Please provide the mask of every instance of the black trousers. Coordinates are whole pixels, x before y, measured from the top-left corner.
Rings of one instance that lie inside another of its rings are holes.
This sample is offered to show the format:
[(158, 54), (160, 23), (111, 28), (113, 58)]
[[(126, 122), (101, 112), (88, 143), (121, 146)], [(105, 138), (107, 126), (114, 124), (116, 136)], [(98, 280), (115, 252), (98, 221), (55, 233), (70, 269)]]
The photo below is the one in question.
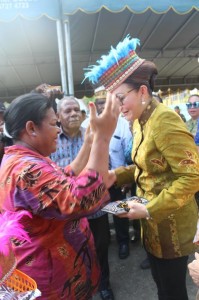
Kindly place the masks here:
[(158, 292), (158, 300), (188, 300), (186, 285), (186, 276), (187, 268), (188, 256), (181, 257), (172, 259), (164, 259), (158, 258), (154, 256), (147, 252), (151, 267), (151, 272), (154, 280), (157, 286)]
[(109, 233), (109, 227), (108, 214), (105, 214), (98, 218), (94, 219), (88, 219), (91, 231), (92, 231), (95, 243), (96, 251), (98, 258), (101, 270), (101, 279), (99, 289), (99, 291), (103, 290), (108, 288), (110, 284), (109, 279), (110, 274), (109, 270), (108, 255), (108, 250), (110, 238)]
[[(115, 227), (116, 237), (118, 244), (128, 244), (129, 242), (129, 219), (125, 218), (120, 218), (116, 216), (113, 215), (114, 227)], [(109, 189), (111, 200), (112, 201), (121, 200), (125, 198), (125, 194), (123, 192), (122, 194), (121, 188), (117, 188), (113, 186)]]

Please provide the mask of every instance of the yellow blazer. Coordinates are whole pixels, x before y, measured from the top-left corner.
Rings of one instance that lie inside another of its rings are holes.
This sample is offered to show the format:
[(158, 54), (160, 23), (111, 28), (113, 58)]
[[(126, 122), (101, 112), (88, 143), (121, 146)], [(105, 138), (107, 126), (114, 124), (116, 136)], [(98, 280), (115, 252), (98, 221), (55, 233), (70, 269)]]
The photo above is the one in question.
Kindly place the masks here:
[(127, 167), (121, 167), (115, 170), (117, 178), (117, 184), (120, 186), (125, 183), (135, 180), (137, 187), (137, 195), (145, 198), (150, 202), (146, 205), (152, 219), (148, 220), (142, 219), (142, 225), (144, 236), (144, 243), (146, 250), (155, 256), (161, 258), (173, 258), (187, 255), (195, 250), (193, 239), (195, 234), (198, 215), (198, 210), (194, 195), (199, 189), (199, 160), (198, 151), (192, 135), (188, 131), (185, 124), (177, 114), (169, 108), (162, 104), (158, 104), (154, 99), (144, 112), (139, 120), (135, 121), (133, 127), (133, 134), (134, 138), (132, 154), (132, 159), (135, 165)]

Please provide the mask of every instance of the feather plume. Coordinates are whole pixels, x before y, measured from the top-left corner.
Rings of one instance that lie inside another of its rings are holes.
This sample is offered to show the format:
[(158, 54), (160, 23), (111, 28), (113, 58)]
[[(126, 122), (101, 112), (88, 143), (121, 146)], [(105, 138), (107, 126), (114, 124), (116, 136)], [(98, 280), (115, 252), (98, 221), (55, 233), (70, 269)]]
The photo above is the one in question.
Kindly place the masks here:
[(135, 51), (138, 44), (139, 46), (140, 44), (140, 40), (136, 38), (131, 39), (130, 35), (127, 35), (124, 39), (123, 41), (119, 42), (115, 49), (112, 45), (111, 48), (110, 52), (106, 55), (101, 56), (101, 59), (97, 61), (97, 65), (92, 65), (85, 69), (87, 72), (84, 73), (85, 77), (83, 81), (84, 82), (87, 78), (92, 84), (96, 84), (104, 73), (114, 65), (119, 63), (120, 59), (121, 59), (128, 56), (130, 51)]
[(18, 221), (20, 221), (22, 217), (27, 216), (31, 218), (32, 217), (30, 213), (26, 211), (22, 211), (14, 212), (6, 211), (2, 213), (0, 213), (0, 253), (6, 256), (8, 255), (10, 250), (11, 244), (11, 238), (15, 238), (21, 241), (26, 241), (30, 242), (30, 239), (27, 232), (24, 230), (24, 226)]

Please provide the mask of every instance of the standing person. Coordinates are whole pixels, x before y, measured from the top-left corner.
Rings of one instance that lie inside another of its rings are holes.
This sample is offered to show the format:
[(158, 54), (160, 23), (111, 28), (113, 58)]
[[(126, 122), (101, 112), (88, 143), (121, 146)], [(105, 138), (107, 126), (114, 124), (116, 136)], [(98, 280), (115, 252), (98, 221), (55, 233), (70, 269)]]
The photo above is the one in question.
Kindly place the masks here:
[[(88, 217), (91, 230), (93, 231), (98, 256), (102, 272), (102, 275), (99, 289), (101, 300), (113, 300), (114, 298), (113, 292), (110, 283), (110, 275), (108, 257), (109, 237), (109, 222), (107, 213), (100, 210), (95, 214)], [(128, 122), (119, 116), (116, 128), (110, 142), (109, 149), (109, 166), (110, 168), (122, 165), (126, 165), (126, 152), (127, 146), (132, 143), (132, 136), (130, 131)], [(115, 216), (114, 221), (117, 241), (119, 245), (119, 257), (122, 259), (126, 258), (129, 254), (129, 219), (120, 219)], [(106, 99), (107, 91), (102, 87), (98, 88), (100, 89), (95, 90), (95, 102), (96, 108), (98, 115), (101, 115), (105, 108)], [(123, 199), (125, 195), (120, 188), (115, 189), (111, 188), (109, 190), (112, 201), (118, 199)], [(89, 123), (89, 120), (86, 120), (82, 125), (83, 127), (87, 127)]]
[(5, 141), (4, 143), (2, 134), (3, 130), (4, 118), (5, 107), (3, 103), (1, 101), (0, 104), (0, 140), (1, 138), (0, 145), (0, 163), (4, 154), (4, 147)]
[(188, 98), (188, 102), (186, 104), (188, 112), (191, 118), (191, 119), (186, 122), (187, 127), (189, 131), (193, 134), (194, 137), (194, 139), (197, 133), (197, 131), (199, 116), (199, 95), (195, 94), (193, 95), (192, 95)]
[(86, 118), (87, 120), (87, 114), (85, 110), (83, 108), (81, 111), (82, 119), (82, 123)]
[[(195, 94), (193, 95), (192, 95), (188, 98), (188, 102), (186, 104), (188, 112), (191, 117), (191, 119), (186, 122), (187, 127), (194, 137), (195, 144), (197, 145), (198, 150), (199, 152), (199, 95)], [(199, 190), (195, 195), (196, 200), (199, 207)]]
[[(61, 131), (58, 136), (57, 146), (55, 152), (50, 155), (51, 159), (59, 166), (63, 168), (71, 163), (75, 159), (79, 152), (84, 142), (85, 128), (81, 127), (81, 123), (82, 123), (80, 106), (78, 102), (74, 97), (70, 96), (66, 96), (61, 100), (60, 100), (57, 107), (58, 119), (61, 126)], [(103, 211), (100, 215), (101, 209), (96, 213), (98, 217), (97, 220), (99, 225), (96, 229), (92, 227), (92, 222), (89, 222), (90, 228), (93, 234), (98, 258), (101, 271), (101, 277), (99, 285), (99, 292), (104, 295), (104, 290), (107, 290), (106, 297), (109, 293), (110, 297), (113, 295), (113, 294), (110, 288), (109, 279), (108, 252), (109, 237), (107, 227), (108, 221), (107, 213), (106, 216), (107, 218), (103, 217)], [(98, 238), (102, 237), (101, 243), (99, 245)], [(99, 232), (95, 232), (98, 228)], [(114, 298), (105, 298), (108, 299), (114, 299)]]
[(197, 129), (196, 134), (194, 138), (194, 140), (198, 148), (198, 152), (199, 150), (199, 120), (198, 118), (197, 125)]
[[(192, 278), (192, 279), (197, 286), (199, 287), (199, 253), (195, 252), (195, 259), (191, 262), (188, 264), (189, 273)], [(196, 300), (199, 300), (199, 289), (196, 296)]]
[[(123, 117), (119, 116), (116, 128), (114, 133), (111, 139), (109, 149), (109, 163), (110, 169), (114, 169), (120, 166), (127, 166), (126, 156), (126, 152), (129, 146), (132, 145), (132, 134), (129, 127), (129, 124)], [(114, 215), (113, 218), (116, 233), (116, 237), (119, 247), (118, 255), (120, 259), (126, 259), (129, 255), (129, 219), (121, 219)], [(103, 112), (105, 105), (107, 92), (103, 86), (102, 86), (95, 90), (95, 102), (98, 115), (99, 115)], [(121, 187), (116, 187), (112, 186), (109, 190), (111, 198), (111, 201), (120, 200), (125, 198), (125, 193), (123, 193)], [(81, 125), (86, 127), (89, 121), (89, 120)]]
[(4, 148), (7, 146), (9, 146), (13, 144), (12, 141), (12, 139), (6, 137), (6, 135), (5, 137), (3, 133), (4, 125), (4, 114), (6, 109), (4, 104), (0, 102), (0, 165), (4, 154)]
[[(64, 97), (58, 104), (57, 110), (58, 114), (58, 119), (61, 125), (61, 131), (58, 137), (56, 152), (51, 154), (51, 158), (55, 163), (61, 167), (64, 167), (70, 164), (75, 158), (79, 152), (84, 142), (85, 128), (81, 127), (81, 112), (79, 104), (74, 97), (70, 96), (71, 97)], [(109, 275), (108, 253), (109, 239), (109, 230), (108, 215), (100, 210), (95, 213), (96, 218), (89, 219), (89, 225), (94, 237), (95, 245), (101, 271), (101, 276), (98, 290), (102, 299), (107, 299), (114, 300), (113, 292), (110, 286)]]
[[(64, 97), (58, 104), (57, 110), (58, 114), (58, 119), (61, 125), (61, 131), (58, 137), (57, 147), (56, 152), (51, 154), (51, 158), (55, 163), (61, 167), (64, 167), (74, 160), (81, 148), (84, 142), (85, 128), (81, 127), (81, 112), (79, 104), (74, 97), (70, 96), (71, 97)], [(99, 285), (99, 292), (102, 299), (107, 299), (114, 300), (113, 292), (110, 286), (109, 273), (108, 255), (109, 237), (109, 230), (108, 215), (100, 210), (95, 213), (96, 218), (88, 218), (90, 227), (94, 237), (95, 245), (98, 259), (101, 270), (101, 277)], [(97, 111), (98, 109), (96, 104)]]
[(4, 104), (1, 102), (0, 103), (0, 133), (4, 132), (3, 131), (4, 118), (4, 114), (5, 110), (6, 109)]
[(186, 119), (184, 115), (182, 114), (179, 106), (175, 106), (174, 108), (175, 112), (179, 115), (184, 122), (186, 122)]
[[(140, 264), (141, 269), (146, 270), (144, 269), (149, 269), (150, 267), (150, 263), (148, 257), (146, 257)], [(153, 98), (155, 98), (159, 103), (163, 103), (163, 101), (161, 97), (160, 96), (153, 93), (152, 94)]]
[(60, 132), (58, 136), (57, 143), (56, 151), (50, 155), (51, 159), (58, 165), (63, 168), (70, 164), (74, 160), (78, 154), (84, 142), (85, 129), (81, 127), (81, 121), (82, 123), (80, 106), (77, 100), (72, 96), (66, 96), (58, 102), (57, 108), (58, 120), (60, 124)]
[(96, 66), (92, 66), (85, 76), (94, 84), (103, 85), (113, 96), (120, 100), (120, 110), (128, 121), (134, 120), (133, 125), (133, 143), (132, 158), (134, 165), (127, 167), (123, 167), (110, 171), (110, 184), (114, 183), (120, 186), (135, 180), (137, 187), (137, 195), (148, 200), (147, 205), (128, 201), (129, 212), (122, 214), (121, 217), (127, 217), (131, 219), (141, 219), (143, 234), (143, 242), (150, 262), (152, 275), (157, 287), (159, 300), (188, 300), (186, 285), (186, 278), (188, 255), (194, 251), (193, 239), (195, 234), (198, 216), (198, 210), (194, 195), (198, 189), (199, 177), (199, 159), (197, 149), (192, 136), (188, 131), (185, 124), (179, 118), (174, 111), (153, 99), (154, 82), (158, 72), (154, 63), (140, 58), (135, 51), (136, 47), (139, 43), (139, 39), (132, 39), (128, 35), (116, 48), (112, 48), (108, 55), (101, 58)]
[(97, 117), (94, 104), (90, 104), (91, 120), (91, 125), (94, 136), (92, 145), (88, 131), (83, 145), (76, 159), (63, 169), (57, 166), (48, 156), (56, 150), (57, 138), (60, 130), (57, 126), (57, 119), (50, 100), (41, 94), (30, 93), (16, 98), (7, 109), (4, 116), (5, 124), (4, 133), (12, 137), (14, 145), (6, 148), (0, 170), (0, 208), (2, 212), (26, 210), (32, 214), (32, 219), (22, 218), (21, 223), (27, 231), (31, 240), (31, 244), (26, 242), (20, 243), (15, 242), (14, 253), (17, 258), (17, 268), (33, 278), (37, 283), (38, 287), (42, 294), (40, 300), (49, 300), (66, 299), (75, 300), (79, 299), (84, 300), (90, 299), (97, 289), (99, 282), (99, 267), (97, 261), (93, 239), (86, 217), (94, 213), (106, 203), (109, 197), (106, 185), (108, 173), (108, 154), (109, 142), (115, 128), (119, 111), (118, 104), (114, 105), (110, 94), (108, 95), (106, 107), (101, 117)]

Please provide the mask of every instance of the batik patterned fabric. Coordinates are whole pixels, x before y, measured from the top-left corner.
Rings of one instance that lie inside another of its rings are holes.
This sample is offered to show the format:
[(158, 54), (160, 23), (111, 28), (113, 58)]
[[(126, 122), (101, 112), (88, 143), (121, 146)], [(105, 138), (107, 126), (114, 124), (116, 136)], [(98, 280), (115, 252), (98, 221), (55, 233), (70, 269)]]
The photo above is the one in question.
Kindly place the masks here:
[(59, 299), (76, 300), (88, 300), (97, 289), (99, 280), (99, 270), (95, 252), (94, 243), (92, 235), (85, 217), (97, 211), (103, 204), (107, 202), (109, 195), (100, 175), (95, 170), (84, 170), (78, 177), (74, 177), (70, 166), (62, 170), (48, 158), (45, 158), (38, 153), (19, 145), (15, 145), (7, 148), (2, 163), (0, 170), (0, 178), (1, 210), (15, 211), (21, 209), (25, 209), (32, 213), (32, 219), (23, 217), (22, 223), (26, 228), (31, 239), (31, 243), (26, 242), (20, 243), (14, 243), (14, 250), (18, 263), (17, 268), (31, 277), (35, 280), (42, 295), (39, 299), (44, 300), (55, 300)]
[(80, 128), (79, 132), (76, 136), (72, 138), (68, 136), (65, 135), (63, 131), (59, 134), (57, 143), (56, 152), (52, 153), (50, 157), (56, 164), (63, 168), (68, 165), (75, 159), (81, 148), (84, 141), (85, 128)]
[(198, 190), (199, 178), (199, 160), (197, 148), (195, 145), (193, 137), (188, 131), (185, 125), (173, 111), (162, 104), (158, 104), (153, 100), (142, 115), (139, 121), (134, 121), (133, 132), (134, 141), (133, 145), (132, 158), (135, 165), (130, 166), (126, 168), (120, 168), (116, 170), (117, 180), (119, 186), (126, 182), (130, 182), (135, 179), (137, 186), (137, 195), (148, 200), (147, 208), (152, 218), (149, 220), (142, 220), (145, 248), (152, 254), (157, 257), (164, 258), (173, 258), (187, 255), (194, 251), (195, 247), (193, 243), (193, 239), (195, 234), (198, 216), (198, 210), (194, 196)]

